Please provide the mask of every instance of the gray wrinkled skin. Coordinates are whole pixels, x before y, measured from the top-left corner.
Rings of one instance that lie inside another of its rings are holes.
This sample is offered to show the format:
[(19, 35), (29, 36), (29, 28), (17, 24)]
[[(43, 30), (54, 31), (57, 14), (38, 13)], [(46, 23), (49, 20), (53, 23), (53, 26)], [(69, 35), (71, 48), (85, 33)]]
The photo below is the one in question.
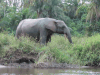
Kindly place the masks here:
[(18, 39), (21, 35), (25, 36), (26, 35), (34, 37), (38, 42), (39, 40), (41, 44), (44, 44), (50, 41), (51, 41), (51, 36), (53, 33), (64, 34), (65, 34), (68, 39), (70, 43), (72, 43), (70, 31), (66, 24), (62, 21), (61, 20), (57, 20), (52, 18), (39, 18), (37, 19), (25, 19), (20, 22), (16, 30), (16, 36)]

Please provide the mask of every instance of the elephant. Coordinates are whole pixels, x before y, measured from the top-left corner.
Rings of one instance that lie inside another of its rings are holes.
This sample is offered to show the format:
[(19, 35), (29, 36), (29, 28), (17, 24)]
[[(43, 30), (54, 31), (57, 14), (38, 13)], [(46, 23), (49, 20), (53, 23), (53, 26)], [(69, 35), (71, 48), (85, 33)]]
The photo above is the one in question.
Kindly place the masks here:
[(39, 44), (44, 44), (44, 45), (49, 42), (51, 41), (51, 36), (53, 33), (64, 34), (65, 34), (68, 39), (70, 43), (72, 43), (71, 34), (69, 29), (67, 25), (61, 20), (57, 20), (53, 18), (39, 18), (35, 19), (25, 19), (21, 21), (17, 27), (16, 32), (16, 37), (18, 38), (22, 35), (26, 36), (27, 34), (32, 37), (37, 38), (35, 39), (41, 43)]

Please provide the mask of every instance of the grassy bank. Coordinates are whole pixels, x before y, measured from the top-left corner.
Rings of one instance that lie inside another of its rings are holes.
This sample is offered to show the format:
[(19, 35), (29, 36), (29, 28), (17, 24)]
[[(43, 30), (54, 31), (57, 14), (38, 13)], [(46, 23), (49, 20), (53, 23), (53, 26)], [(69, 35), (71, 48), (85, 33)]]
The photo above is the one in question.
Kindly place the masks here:
[(90, 37), (80, 37), (82, 38), (76, 37), (72, 37), (73, 43), (74, 44), (70, 44), (67, 39), (65, 40), (64, 36), (55, 35), (52, 37), (52, 41), (51, 42), (46, 45), (48, 46), (40, 46), (39, 43), (35, 43), (34, 39), (26, 38), (28, 37), (24, 38), (22, 37), (20, 40), (15, 38), (13, 34), (11, 35), (6, 34), (4, 33), (0, 33), (0, 56), (1, 58), (5, 56), (10, 50), (9, 54), (13, 59), (13, 56), (11, 56), (14, 51), (18, 50), (22, 51), (27, 54), (31, 52), (36, 53), (38, 53), (38, 61), (37, 59), (36, 63), (43, 62), (54, 62), (63, 63), (74, 64), (85, 65), (98, 66), (100, 62), (100, 35), (98, 34), (94, 36)]

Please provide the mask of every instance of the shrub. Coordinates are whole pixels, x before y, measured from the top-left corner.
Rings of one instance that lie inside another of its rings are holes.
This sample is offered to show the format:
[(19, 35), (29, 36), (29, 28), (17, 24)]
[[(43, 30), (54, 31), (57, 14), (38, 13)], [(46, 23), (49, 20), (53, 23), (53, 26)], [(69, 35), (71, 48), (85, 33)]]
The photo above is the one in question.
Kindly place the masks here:
[(25, 52), (26, 54), (32, 52), (37, 52), (39, 57), (37, 62), (54, 62), (61, 63), (76, 64), (83, 65), (98, 66), (100, 62), (100, 41), (99, 39), (100, 35), (98, 34), (94, 36), (90, 37), (85, 36), (83, 37), (72, 37), (73, 44), (70, 44), (68, 40), (67, 39), (65, 40), (64, 36), (60, 35), (53, 35), (51, 40), (52, 41), (48, 43), (47, 46), (40, 46), (40, 44), (35, 42), (34, 39), (27, 37), (22, 37), (19, 39), (15, 38), (13, 34), (10, 34), (10, 35), (3, 32), (4, 33), (0, 33), (0, 54), (1, 52), (0, 56), (4, 56), (5, 55), (7, 51), (12, 51), (10, 50), (14, 51), (19, 50)]

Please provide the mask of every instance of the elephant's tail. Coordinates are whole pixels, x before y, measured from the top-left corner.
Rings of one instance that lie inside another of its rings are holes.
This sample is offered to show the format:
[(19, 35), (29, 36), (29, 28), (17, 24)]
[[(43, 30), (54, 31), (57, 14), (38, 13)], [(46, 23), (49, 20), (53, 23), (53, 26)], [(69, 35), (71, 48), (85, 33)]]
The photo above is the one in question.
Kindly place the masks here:
[(22, 31), (22, 25), (24, 21), (23, 19), (19, 24), (16, 30), (16, 32), (15, 37), (19, 38), (20, 35), (21, 37)]
[(16, 32), (15, 37), (19, 38), (20, 34), (21, 34), (21, 30), (19, 29), (17, 29)]

